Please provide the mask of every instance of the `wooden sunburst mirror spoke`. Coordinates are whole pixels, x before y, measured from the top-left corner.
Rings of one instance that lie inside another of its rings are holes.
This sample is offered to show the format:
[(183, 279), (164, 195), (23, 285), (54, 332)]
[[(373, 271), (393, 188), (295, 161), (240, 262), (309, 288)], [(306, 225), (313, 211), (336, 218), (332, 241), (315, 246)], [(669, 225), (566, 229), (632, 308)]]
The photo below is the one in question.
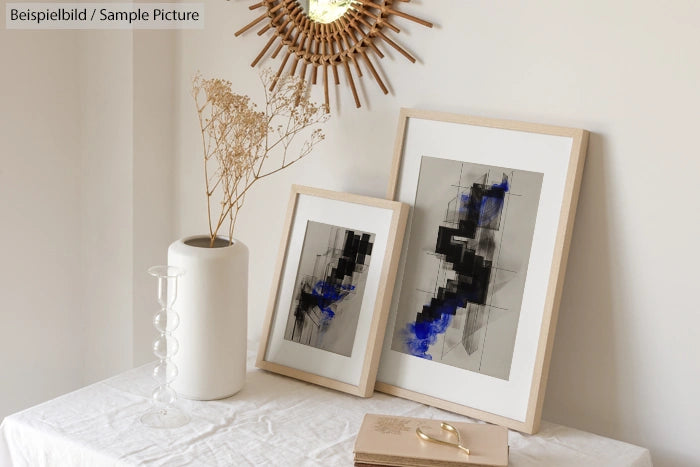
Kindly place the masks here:
[[(399, 33), (400, 29), (392, 22), (394, 17), (412, 21), (427, 27), (433, 27), (432, 23), (400, 11), (396, 9), (396, 0), (310, 0), (325, 2), (332, 8), (343, 8), (337, 18), (326, 23), (312, 19), (308, 11), (308, 6), (302, 6), (299, 0), (263, 0), (250, 6), (250, 10), (264, 9), (264, 13), (234, 34), (238, 36), (260, 24), (262, 28), (256, 33), (261, 36), (270, 31), (271, 37), (250, 65), (254, 68), (272, 48), (271, 58), (276, 58), (285, 50), (271, 87), (275, 86), (280, 76), (288, 69), (291, 75), (297, 74), (315, 84), (319, 81), (319, 68), (323, 83), (326, 108), (330, 109), (329, 96), (329, 73), (336, 85), (340, 84), (339, 74), (344, 73), (352, 93), (356, 107), (361, 107), (355, 80), (363, 76), (363, 67), (370, 73), (384, 94), (388, 94), (388, 89), (370, 58), (373, 54), (378, 58), (384, 58), (379, 46), (380, 41), (394, 49), (411, 62), (417, 61), (412, 55), (388, 36), (388, 30)], [(332, 6), (341, 3), (346, 5), (342, 7)], [(402, 3), (411, 0), (397, 0)]]

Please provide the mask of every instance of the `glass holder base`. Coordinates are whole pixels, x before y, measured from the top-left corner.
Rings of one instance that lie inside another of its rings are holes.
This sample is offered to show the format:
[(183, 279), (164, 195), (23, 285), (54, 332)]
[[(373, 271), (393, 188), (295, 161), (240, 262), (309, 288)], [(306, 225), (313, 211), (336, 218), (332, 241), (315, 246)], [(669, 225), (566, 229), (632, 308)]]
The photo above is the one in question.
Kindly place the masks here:
[(190, 421), (190, 417), (175, 407), (169, 407), (157, 410), (153, 410), (141, 416), (140, 420), (145, 425), (154, 428), (177, 428), (185, 425)]

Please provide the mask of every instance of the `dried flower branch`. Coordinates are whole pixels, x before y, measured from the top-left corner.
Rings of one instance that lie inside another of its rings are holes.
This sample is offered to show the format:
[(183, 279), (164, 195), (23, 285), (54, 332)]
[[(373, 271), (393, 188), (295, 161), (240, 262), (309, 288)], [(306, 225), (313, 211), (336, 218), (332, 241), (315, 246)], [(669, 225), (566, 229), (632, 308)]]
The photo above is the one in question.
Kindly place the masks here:
[[(228, 238), (232, 242), (235, 223), (248, 191), (255, 182), (286, 168), (308, 155), (316, 144), (325, 138), (320, 128), (313, 129), (299, 149), (292, 144), (296, 137), (309, 128), (322, 124), (329, 118), (326, 107), (310, 101), (306, 84), (301, 78), (290, 76), (277, 78), (272, 71), (266, 69), (260, 76), (265, 93), (265, 109), (261, 112), (249, 97), (233, 93), (229, 81), (218, 79), (205, 79), (198, 73), (193, 80), (193, 95), (197, 110), (202, 138), (209, 233), (212, 247), (221, 228), (228, 221)], [(278, 147), (280, 153), (275, 162), (271, 161), (271, 153)], [(216, 200), (220, 200), (220, 208), (214, 213)], [(275, 80), (276, 84), (270, 92), (269, 87)]]

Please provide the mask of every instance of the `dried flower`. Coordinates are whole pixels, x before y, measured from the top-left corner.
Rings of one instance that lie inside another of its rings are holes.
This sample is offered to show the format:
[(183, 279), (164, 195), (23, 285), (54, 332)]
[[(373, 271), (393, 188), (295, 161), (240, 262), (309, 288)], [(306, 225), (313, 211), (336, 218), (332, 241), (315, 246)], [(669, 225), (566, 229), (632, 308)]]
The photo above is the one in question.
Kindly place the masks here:
[[(221, 228), (228, 220), (228, 234), (231, 242), (238, 212), (243, 205), (247, 192), (255, 182), (288, 167), (310, 153), (315, 145), (325, 138), (320, 128), (313, 129), (293, 157), (288, 157), (295, 137), (309, 128), (323, 123), (330, 117), (326, 108), (311, 101), (309, 97), (306, 84), (302, 79), (293, 76), (277, 77), (269, 69), (260, 74), (265, 93), (265, 110), (259, 110), (249, 97), (233, 93), (231, 89), (231, 82), (219, 79), (205, 79), (198, 73), (193, 80), (193, 95), (197, 109), (202, 136), (209, 230), (212, 247)], [(271, 154), (279, 145), (281, 154), (274, 163)], [(213, 216), (214, 204), (220, 198), (220, 209)]]

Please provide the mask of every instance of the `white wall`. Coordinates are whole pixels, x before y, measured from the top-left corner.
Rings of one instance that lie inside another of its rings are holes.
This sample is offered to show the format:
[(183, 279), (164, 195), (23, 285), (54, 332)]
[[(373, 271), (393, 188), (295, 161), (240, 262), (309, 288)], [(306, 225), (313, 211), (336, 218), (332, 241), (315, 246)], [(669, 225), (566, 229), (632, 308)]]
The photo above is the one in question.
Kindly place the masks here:
[(175, 205), (172, 198), (174, 182), (175, 141), (173, 137), (175, 118), (173, 113), (174, 99), (175, 31), (134, 31), (133, 48), (133, 250), (133, 364), (138, 365), (153, 360), (152, 343), (156, 335), (151, 322), (157, 305), (155, 299), (156, 281), (145, 272), (152, 265), (167, 263), (167, 246), (176, 239), (173, 233), (173, 217)]
[[(696, 146), (696, 128), (700, 103), (699, 4), (694, 1), (575, 0), (564, 2), (469, 2), (462, 0), (445, 0), (437, 2), (415, 1), (400, 8), (437, 23), (432, 31), (399, 19), (399, 41), (415, 53), (421, 63), (412, 65), (389, 48), (380, 67), (394, 94), (384, 97), (367, 73), (360, 86), (365, 108), (353, 111), (350, 91), (343, 85), (324, 143), (303, 163), (260, 183), (251, 193), (239, 218), (237, 235), (251, 251), (250, 335), (259, 336), (272, 278), (289, 186), (296, 183), (381, 196), (385, 193), (399, 107), (411, 107), (584, 128), (592, 132), (557, 333), (544, 418), (650, 447), (657, 465), (698, 465), (700, 453), (694, 446), (700, 425), (697, 397), (700, 374), (694, 335), (700, 324), (693, 292), (700, 250), (692, 245), (700, 235), (700, 224), (694, 205), (699, 199), (692, 179), (700, 172)], [(204, 233), (206, 226), (196, 119), (189, 94), (189, 79), (196, 70), (233, 81), (235, 89), (260, 99), (257, 73), (248, 66), (266, 42), (252, 31), (237, 39), (231, 34), (255, 17), (244, 2), (207, 2), (207, 26), (204, 31), (179, 33), (176, 95), (178, 100), (178, 143), (177, 234)]]
[(73, 336), (82, 332), (83, 324), (79, 311), (80, 284), (73, 279), (80, 274), (80, 187), (79, 100), (77, 34), (69, 32), (58, 37), (53, 33), (15, 32), (1, 28), (0, 33), (0, 63), (4, 64), (0, 78), (0, 231), (0, 363), (0, 417), (78, 387), (81, 382), (83, 342)]
[(1, 75), (0, 124), (0, 244), (4, 246), (0, 280), (0, 367), (3, 371), (0, 387), (0, 417), (153, 359), (150, 344), (155, 335), (151, 322), (155, 302), (155, 280), (146, 274), (147, 266), (165, 263), (167, 246), (172, 240), (172, 134), (171, 89), (175, 39), (173, 32), (87, 31), (0, 31), (0, 50), (4, 71)]
[(91, 382), (99, 380), (132, 366), (133, 350), (132, 328), (133, 266), (133, 186), (134, 182), (133, 129), (133, 74), (132, 35), (131, 31), (91, 31), (80, 37), (81, 65), (79, 70), (81, 99), (81, 206), (82, 238), (80, 251), (82, 255), (82, 277), (79, 284), (82, 295), (81, 309), (84, 323), (85, 356), (84, 381)]

